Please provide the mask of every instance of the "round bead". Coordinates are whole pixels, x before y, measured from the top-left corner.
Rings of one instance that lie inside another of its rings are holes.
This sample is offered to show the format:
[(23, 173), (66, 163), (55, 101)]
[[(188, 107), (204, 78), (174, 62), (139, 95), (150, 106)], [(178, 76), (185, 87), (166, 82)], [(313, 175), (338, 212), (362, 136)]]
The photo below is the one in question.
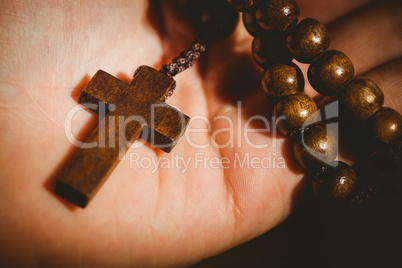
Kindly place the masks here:
[(353, 196), (354, 191), (357, 185), (358, 177), (352, 168), (347, 164), (343, 162), (339, 162), (335, 161), (328, 166), (326, 170), (317, 177), (313, 179), (314, 188), (318, 190), (318, 195), (323, 198), (327, 200), (342, 201), (350, 200)]
[(308, 78), (311, 85), (317, 92), (323, 95), (330, 96), (336, 95), (339, 91), (343, 88), (353, 79), (354, 73), (354, 68), (352, 63), (350, 59), (343, 53), (339, 51), (335, 50), (330, 50), (325, 52), (314, 62), (310, 66), (308, 72)]
[(270, 66), (264, 72), (262, 78), (262, 84), (265, 95), (274, 101), (280, 98), (300, 92), (303, 92), (305, 83), (303, 74), (299, 67), (293, 63), (287, 64), (278, 63)]
[(367, 120), (373, 115), (383, 106), (384, 102), (384, 97), (383, 93), (376, 83), (369, 79), (365, 78), (355, 78), (340, 92), (339, 97), (340, 102), (343, 108), (350, 114), (356, 118), (363, 120)]
[(261, 28), (266, 32), (276, 31), (283, 32), (290, 26), (297, 23), (298, 18), (300, 15), (300, 9), (295, 0), (269, 0), (261, 3), (256, 12), (256, 17), (258, 21)]
[(329, 132), (324, 128), (318, 125), (313, 125), (302, 132), (300, 136), (294, 144), (293, 148), (295, 157), (299, 164), (306, 169), (314, 168), (314, 169), (322, 166), (326, 166), (335, 160), (338, 150), (337, 140), (334, 133)]
[(242, 12), (247, 10), (251, 8), (254, 4), (255, 0), (228, 0), (229, 4), (235, 9), (238, 11)]
[(275, 106), (274, 111), (275, 116), (277, 125), (280, 131), (287, 135), (293, 136), (301, 129), (305, 126), (314, 122), (315, 122), (316, 118), (318, 115), (317, 111), (317, 107), (314, 101), (310, 97), (303, 93), (298, 93), (296, 94), (287, 96), (283, 99)]
[(286, 40), (284, 35), (280, 33), (271, 33), (266, 35), (261, 36), (257, 36), (254, 40), (252, 44), (252, 50), (254, 58), (257, 63), (260, 67), (265, 68), (269, 67), (269, 65), (276, 63), (289, 63), (292, 61), (292, 57), (288, 50), (286, 46)]
[(374, 141), (380, 145), (396, 145), (401, 142), (402, 134), (402, 116), (398, 112), (391, 108), (383, 107), (373, 116), (369, 120), (369, 128), (370, 134)]
[(306, 18), (299, 23), (288, 37), (287, 40), (287, 46), (290, 52), (295, 59), (300, 62), (305, 63), (311, 63), (319, 56), (329, 48), (330, 43), (330, 39), (329, 34), (325, 26), (316, 20), (310, 18)]
[(247, 12), (243, 13), (243, 22), (246, 29), (248, 31), (250, 35), (254, 36), (254, 37), (258, 35), (260, 31), (260, 28), (257, 21), (255, 17), (255, 12)]

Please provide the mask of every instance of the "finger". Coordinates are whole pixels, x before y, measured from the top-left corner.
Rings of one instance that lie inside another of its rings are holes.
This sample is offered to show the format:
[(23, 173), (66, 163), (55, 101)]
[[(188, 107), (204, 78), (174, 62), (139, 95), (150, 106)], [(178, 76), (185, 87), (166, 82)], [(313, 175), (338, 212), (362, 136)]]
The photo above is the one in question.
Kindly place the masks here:
[[(252, 79), (256, 79), (260, 84), (259, 77), (261, 70), (254, 66), (255, 64), (250, 56), (251, 38), (243, 28), (241, 24), (234, 35), (228, 40), (214, 44), (210, 49), (207, 62), (207, 76), (203, 78), (210, 81), (216, 78), (226, 82), (222, 83), (216, 82), (217, 87), (209, 87), (211, 92), (207, 95), (210, 97), (210, 103), (216, 103), (217, 107), (211, 106), (212, 110), (219, 110), (222, 100), (225, 101), (234, 99), (243, 100), (250, 95), (255, 93), (260, 95), (258, 86), (251, 82)], [(326, 23), (331, 22), (373, 1), (369, 0), (348, 1), (344, 0), (336, 1), (323, 1), (315, 0), (309, 1), (305, 0), (299, 2), (302, 13), (301, 17), (313, 17)], [(318, 95), (307, 82), (306, 92), (313, 97)], [(308, 65), (300, 65), (306, 75)], [(236, 104), (232, 100), (231, 105)], [(233, 57), (234, 53), (238, 57)]]
[[(352, 61), (354, 65), (356, 75), (360, 75), (374, 68), (399, 57), (402, 55), (402, 33), (401, 29), (402, 23), (402, 3), (394, 1), (381, 1), (373, 4), (352, 15), (333, 24), (328, 27), (331, 38), (331, 48), (339, 50), (345, 53)], [(311, 86), (308, 82), (306, 85), (306, 91), (310, 96), (315, 97), (320, 96)], [(306, 75), (308, 65), (300, 65)]]
[[(402, 92), (399, 90), (402, 86), (402, 57), (378, 67), (362, 75), (376, 82), (383, 92), (384, 93), (385, 101), (384, 106), (392, 108), (401, 113), (402, 109), (401, 105), (402, 101)], [(356, 159), (356, 155), (354, 151), (355, 147), (355, 139), (353, 136), (349, 127), (346, 124), (343, 128), (341, 125), (340, 134), (340, 148), (339, 159), (352, 165)], [(331, 97), (326, 97), (318, 104), (321, 108), (327, 103), (331, 103)]]
[(348, 0), (334, 0), (330, 1), (314, 0), (304, 0), (302, 1), (298, 1), (299, 6), (301, 10), (301, 18), (308, 17), (314, 18), (318, 20), (324, 24), (330, 23), (342, 17), (346, 14), (348, 14), (374, 1), (372, 0), (356, 0), (352, 1)]
[[(356, 0), (352, 1), (348, 0), (340, 0), (336, 1), (334, 0), (330, 1), (314, 0), (301, 0), (297, 2), (301, 10), (300, 20), (307, 17), (314, 18), (324, 24), (328, 24), (334, 21), (367, 5), (376, 0)], [(241, 33), (243, 37), (247, 37), (250, 38), (248, 33), (243, 28), (237, 32)]]
[(357, 75), (364, 73), (376, 67), (401, 56), (402, 54), (402, 2), (396, 1), (380, 1), (352, 16), (342, 20), (329, 27), (333, 41), (331, 47), (342, 51), (352, 59), (355, 69)]
[[(378, 67), (373, 69), (368, 72), (361, 75), (361, 76), (366, 77), (376, 82), (376, 84), (380, 87), (384, 94), (385, 100), (384, 106), (392, 108), (398, 111), (398, 112), (402, 112), (402, 92), (400, 89), (402, 86), (402, 56), (396, 59)], [(333, 97), (327, 97), (318, 103), (319, 106), (323, 106), (324, 103), (328, 103), (328, 100)]]
[(402, 113), (402, 90), (401, 92), (402, 84), (402, 57), (383, 65), (363, 75), (364, 76), (369, 78), (376, 82), (383, 91), (384, 92), (385, 100), (384, 106), (392, 108), (396, 110), (400, 113)]

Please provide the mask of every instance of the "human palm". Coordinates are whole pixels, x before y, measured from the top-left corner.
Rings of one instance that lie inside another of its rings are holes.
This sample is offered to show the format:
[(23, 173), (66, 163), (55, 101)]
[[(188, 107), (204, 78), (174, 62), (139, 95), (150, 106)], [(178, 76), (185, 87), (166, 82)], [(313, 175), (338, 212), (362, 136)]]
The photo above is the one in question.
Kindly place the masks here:
[[(155, 12), (146, 0), (132, 1), (43, 1), (37, 2), (1, 1), (1, 67), (0, 78), (1, 116), (0, 231), (1, 259), (9, 264), (64, 266), (106, 266), (187, 265), (218, 253), (266, 232), (284, 220), (291, 212), (303, 182), (303, 172), (295, 162), (284, 137), (270, 132), (244, 132), (265, 127), (258, 118), (247, 124), (253, 115), (262, 115), (272, 121), (272, 105), (264, 97), (259, 84), (260, 71), (253, 61), (250, 51), (251, 39), (240, 25), (230, 38), (212, 43), (208, 52), (197, 66), (177, 76), (177, 91), (168, 101), (193, 118), (189, 131), (174, 149), (173, 155), (190, 162), (188, 167), (166, 158), (170, 156), (146, 145), (131, 148), (100, 191), (85, 210), (77, 209), (53, 194), (54, 182), (57, 174), (76, 149), (66, 138), (65, 119), (71, 108), (75, 106), (79, 92), (97, 70), (102, 69), (128, 82), (137, 67), (144, 64), (157, 68), (190, 45), (197, 34), (177, 10), (178, 1), (162, 1), (161, 13)], [(400, 111), (401, 96), (400, 92), (402, 67), (401, 6), (397, 1), (380, 1), (368, 7), (369, 0), (348, 1), (299, 0), (304, 17), (313, 17), (329, 25), (333, 48), (344, 51), (353, 61), (358, 75), (368, 73), (384, 90), (387, 105)], [(81, 139), (85, 138), (97, 123), (97, 116), (82, 110), (73, 117), (72, 132)], [(256, 163), (239, 167), (238, 159), (271, 157), (270, 167), (255, 168)], [(158, 159), (169, 162), (169, 167), (145, 167)], [(155, 28), (155, 21), (162, 16), (164, 29)], [(223, 169), (215, 159), (227, 159)], [(318, 96), (306, 85), (306, 92), (313, 97)], [(234, 131), (218, 131), (232, 127)], [(197, 134), (194, 129), (205, 129)]]

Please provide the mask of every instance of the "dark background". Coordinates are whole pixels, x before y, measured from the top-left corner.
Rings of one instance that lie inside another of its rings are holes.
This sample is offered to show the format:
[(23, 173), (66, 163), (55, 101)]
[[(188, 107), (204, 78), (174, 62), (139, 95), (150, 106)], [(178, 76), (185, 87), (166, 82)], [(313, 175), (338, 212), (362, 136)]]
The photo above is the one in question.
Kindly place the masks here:
[(334, 204), (322, 204), (314, 198), (307, 200), (294, 212), (292, 216), (283, 223), (265, 234), (249, 242), (213, 258), (204, 261), (194, 266), (198, 268), (211, 267), (340, 267), (402, 267), (402, 213), (401, 209), (402, 199), (399, 193), (388, 193), (369, 200), (365, 205), (357, 206)]

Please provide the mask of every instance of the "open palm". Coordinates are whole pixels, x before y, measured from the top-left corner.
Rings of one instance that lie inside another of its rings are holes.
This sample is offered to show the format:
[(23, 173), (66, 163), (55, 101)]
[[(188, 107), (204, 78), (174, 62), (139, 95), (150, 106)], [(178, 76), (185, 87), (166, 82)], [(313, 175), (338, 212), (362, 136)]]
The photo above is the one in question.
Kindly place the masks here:
[[(52, 193), (57, 173), (76, 150), (66, 138), (65, 117), (75, 105), (80, 91), (98, 69), (102, 69), (128, 82), (137, 67), (146, 64), (156, 68), (189, 46), (196, 35), (177, 8), (180, 1), (162, 1), (161, 13), (155, 12), (147, 0), (125, 1), (5, 1), (1, 2), (0, 71), (1, 124), (0, 183), (0, 259), (8, 264), (63, 266), (102, 266), (187, 265), (218, 253), (261, 234), (280, 223), (291, 213), (298, 191), (303, 184), (303, 172), (294, 161), (285, 137), (272, 133), (272, 123), (269, 132), (260, 130), (267, 127), (258, 115), (262, 115), (272, 122), (272, 105), (264, 97), (259, 84), (260, 71), (252, 59), (250, 51), (251, 39), (240, 25), (230, 38), (213, 43), (201, 62), (194, 68), (178, 76), (176, 94), (167, 101), (193, 118), (189, 132), (171, 153), (189, 165), (146, 145), (131, 149), (87, 208), (83, 210), (75, 208)], [(358, 75), (365, 74), (376, 81), (384, 91), (387, 105), (401, 111), (402, 35), (402, 5), (396, 1), (379, 1), (369, 6), (370, 0), (347, 1), (299, 0), (303, 17), (313, 17), (329, 25), (333, 48), (344, 51), (353, 61)], [(87, 136), (97, 123), (97, 117), (82, 110), (73, 117), (72, 132), (81, 139)], [(163, 20), (163, 32), (154, 27), (158, 18)], [(306, 92), (312, 96), (318, 96), (306, 85)], [(223, 169), (216, 159), (224, 159)], [(159, 160), (160, 165), (156, 170), (153, 164)]]

